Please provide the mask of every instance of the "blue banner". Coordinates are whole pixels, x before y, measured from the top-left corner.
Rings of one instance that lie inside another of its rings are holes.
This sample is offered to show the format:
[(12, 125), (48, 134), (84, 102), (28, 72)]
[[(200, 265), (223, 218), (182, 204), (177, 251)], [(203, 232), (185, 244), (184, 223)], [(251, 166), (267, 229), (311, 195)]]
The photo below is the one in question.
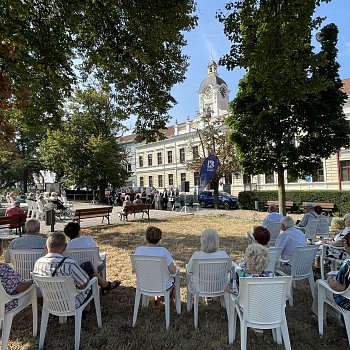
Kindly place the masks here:
[(205, 187), (210, 181), (215, 174), (220, 164), (220, 162), (218, 158), (214, 155), (209, 155), (204, 161), (201, 167), (200, 174), (200, 190), (203, 190)]

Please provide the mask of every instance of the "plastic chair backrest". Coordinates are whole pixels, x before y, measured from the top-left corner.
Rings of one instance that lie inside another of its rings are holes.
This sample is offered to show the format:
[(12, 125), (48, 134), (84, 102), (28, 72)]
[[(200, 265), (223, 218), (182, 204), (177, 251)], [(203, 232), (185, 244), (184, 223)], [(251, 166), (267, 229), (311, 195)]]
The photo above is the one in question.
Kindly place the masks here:
[(41, 276), (33, 274), (32, 273), (32, 277), (37, 286), (40, 288), (44, 299), (44, 303), (47, 310), (51, 313), (58, 315), (63, 315), (67, 313), (72, 312), (76, 309), (75, 304), (75, 298), (78, 293), (74, 285), (73, 279), (68, 276), (53, 276), (55, 277), (47, 276)]
[(281, 255), (282, 249), (283, 248), (275, 247), (270, 247), (269, 249), (269, 253), (270, 261), (268, 266), (265, 271), (269, 271), (274, 272), (276, 267), (277, 262), (279, 262), (279, 259)]
[(33, 271), (35, 263), (38, 259), (46, 254), (46, 249), (33, 249), (23, 250), (9, 249), (10, 256), (10, 260), (14, 270), (20, 274), (22, 278), (27, 279), (31, 279), (31, 272)]
[(39, 200), (37, 202), (39, 212), (42, 213), (44, 212), (44, 207), (43, 203)]
[(317, 230), (319, 223), (319, 219), (309, 219), (305, 228), (305, 237), (306, 239), (310, 239), (313, 241), (314, 241), (316, 236)]
[(279, 221), (268, 221), (267, 227), (266, 227), (267, 229), (270, 233), (270, 239), (269, 243), (273, 245), (276, 241), (280, 233), (281, 227), (281, 222)]
[(95, 268), (97, 269), (100, 259), (99, 252), (99, 248), (97, 247), (90, 247), (88, 248), (67, 248), (64, 253), (63, 255), (68, 257), (68, 256), (74, 259), (78, 262), (79, 265), (85, 262), (90, 261)]
[(193, 259), (192, 268), (192, 276), (191, 281), (194, 287), (199, 294), (210, 294), (210, 295), (223, 293), (228, 282), (228, 274), (232, 267), (232, 260), (229, 258), (212, 258), (210, 259)]
[(157, 292), (164, 293), (166, 290), (166, 281), (170, 279), (170, 274), (167, 267), (166, 262), (166, 258), (164, 257), (137, 255), (134, 254), (130, 256), (132, 263), (132, 269), (136, 276), (137, 288), (144, 292), (157, 293)]
[(329, 226), (330, 226), (329, 222), (329, 218), (325, 217), (320, 217), (318, 226), (317, 231), (317, 233), (318, 235), (327, 236), (329, 235)]
[(291, 275), (294, 277), (306, 277), (313, 273), (312, 268), (314, 260), (318, 251), (319, 245), (310, 245), (303, 247), (296, 247), (293, 253), (293, 255), (289, 263), (291, 266)]
[(280, 277), (250, 277), (240, 278), (239, 283), (239, 290), (238, 303), (242, 308), (244, 317), (247, 322), (264, 325), (279, 323), (285, 318), (285, 310), (287, 290), (290, 285), (292, 277), (288, 276), (282, 276)]

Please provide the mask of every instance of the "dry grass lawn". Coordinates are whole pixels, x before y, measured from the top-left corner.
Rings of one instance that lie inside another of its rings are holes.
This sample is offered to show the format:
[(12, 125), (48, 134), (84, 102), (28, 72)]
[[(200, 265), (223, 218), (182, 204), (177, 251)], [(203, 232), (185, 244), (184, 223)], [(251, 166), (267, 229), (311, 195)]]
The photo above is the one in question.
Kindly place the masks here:
[[(97, 329), (94, 311), (82, 323), (81, 349), (240, 349), (239, 328), (237, 339), (233, 345), (228, 346), (227, 320), (225, 310), (221, 308), (218, 300), (208, 305), (201, 303), (199, 310), (199, 328), (195, 330), (193, 324), (193, 314), (186, 311), (185, 265), (194, 251), (199, 250), (199, 238), (201, 230), (208, 227), (215, 228), (220, 233), (220, 248), (226, 250), (233, 259), (242, 257), (246, 246), (245, 232), (255, 223), (251, 220), (228, 217), (224, 215), (202, 216), (194, 216), (188, 215), (160, 221), (153, 220), (152, 224), (156, 225), (163, 230), (162, 245), (168, 248), (181, 270), (181, 286), (182, 314), (178, 316), (172, 308), (170, 330), (166, 332), (164, 305), (155, 305), (151, 302), (149, 308), (140, 308), (136, 328), (131, 328), (135, 290), (135, 279), (131, 272), (130, 254), (140, 245), (145, 243), (144, 233), (147, 223), (143, 221), (135, 221), (112, 226), (102, 226), (83, 229), (83, 234), (90, 234), (98, 241), (101, 251), (107, 251), (107, 271), (109, 279), (122, 279), (122, 286), (101, 298), (103, 329)], [(307, 283), (299, 282), (295, 294), (295, 304), (293, 308), (287, 307), (287, 319), (292, 349), (348, 349), (348, 344), (345, 329), (338, 329), (332, 325), (325, 328), (325, 335), (320, 339), (316, 322), (312, 320), (310, 307), (312, 302), (310, 291)], [(31, 337), (31, 313), (29, 309), (14, 318), (8, 349), (38, 349), (38, 338)], [(46, 338), (46, 349), (74, 349), (74, 321), (70, 319), (66, 324), (60, 326), (56, 318), (50, 318)], [(282, 349), (285, 347), (274, 344), (270, 330), (266, 331), (263, 337), (257, 338), (250, 330), (248, 336), (248, 349)]]

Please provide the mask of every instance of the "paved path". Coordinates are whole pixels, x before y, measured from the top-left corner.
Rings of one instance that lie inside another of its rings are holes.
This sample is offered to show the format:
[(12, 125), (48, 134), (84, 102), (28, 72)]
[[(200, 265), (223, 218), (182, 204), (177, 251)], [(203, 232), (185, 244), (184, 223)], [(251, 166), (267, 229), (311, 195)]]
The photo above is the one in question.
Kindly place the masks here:
[[(150, 218), (160, 220), (171, 217), (180, 217), (184, 215), (225, 215), (240, 218), (245, 218), (253, 221), (257, 224), (261, 223), (267, 212), (262, 212), (247, 210), (225, 210), (223, 209), (215, 210), (211, 208), (189, 208), (189, 212), (187, 213), (176, 211), (167, 211), (150, 209)], [(106, 224), (106, 219), (104, 219), (104, 223), (101, 222), (103, 218), (92, 218), (88, 219), (81, 220), (81, 227), (88, 227), (102, 225)], [(111, 224), (125, 224), (127, 221), (120, 221), (119, 214), (121, 210), (120, 205), (113, 208), (110, 220)], [(81, 202), (74, 202), (74, 209), (101, 207), (101, 205)], [(57, 220), (56, 218), (55, 230), (63, 230), (64, 226), (71, 220)], [(51, 226), (46, 226), (45, 221), (41, 221), (41, 233), (49, 233), (51, 229)], [(3, 239), (11, 239), (17, 236), (3, 230), (0, 235)], [(134, 219), (131, 214), (128, 221), (141, 220), (141, 215), (139, 212)], [(295, 219), (300, 217), (300, 215), (292, 215)], [(144, 223), (148, 223), (146, 219)]]

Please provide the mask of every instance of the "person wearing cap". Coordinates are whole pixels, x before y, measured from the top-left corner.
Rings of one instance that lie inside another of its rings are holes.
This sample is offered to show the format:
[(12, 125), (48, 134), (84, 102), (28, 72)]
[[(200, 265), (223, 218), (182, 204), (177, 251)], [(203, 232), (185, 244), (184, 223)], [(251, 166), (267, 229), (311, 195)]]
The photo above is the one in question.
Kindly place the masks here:
[(19, 216), (26, 215), (23, 209), (20, 208), (20, 201), (15, 201), (12, 205), (11, 207), (7, 208), (7, 210), (5, 212), (5, 216), (9, 216), (8, 217), (17, 215)]
[(301, 221), (296, 225), (299, 228), (305, 228), (309, 220), (314, 219), (318, 219), (319, 215), (314, 211), (314, 207), (313, 204), (309, 203), (308, 203), (304, 205), (304, 215)]

